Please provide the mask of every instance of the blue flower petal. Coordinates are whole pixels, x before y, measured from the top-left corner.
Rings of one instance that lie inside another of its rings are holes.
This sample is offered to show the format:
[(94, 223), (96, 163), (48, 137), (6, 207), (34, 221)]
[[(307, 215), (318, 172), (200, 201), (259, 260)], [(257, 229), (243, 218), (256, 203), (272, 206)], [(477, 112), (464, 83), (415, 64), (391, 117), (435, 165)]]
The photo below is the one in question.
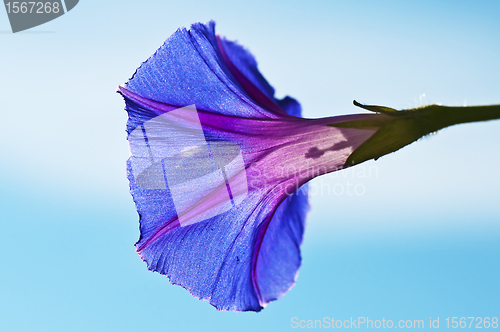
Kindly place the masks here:
[(246, 310), (260, 311), (262, 307), (252, 281), (252, 266), (257, 225), (261, 223), (261, 219), (271, 213), (272, 206), (266, 205), (257, 193), (250, 194), (239, 206), (223, 214), (195, 224), (180, 228), (169, 188), (162, 190), (149, 190), (138, 187), (134, 178), (132, 168), (129, 160), (128, 171), (132, 194), (136, 203), (140, 218), (141, 237), (136, 246), (142, 258), (148, 265), (149, 269), (168, 276), (171, 283), (180, 285), (188, 290), (196, 297), (207, 300), (220, 310), (248, 311)]
[(126, 88), (136, 94), (148, 99), (180, 107), (195, 104), (197, 108), (209, 112), (251, 118), (277, 118), (274, 113), (263, 108), (253, 102), (237, 85), (220, 58), (215, 37), (214, 27), (213, 23), (207, 26), (200, 24), (194, 24), (190, 30), (179, 29), (145, 62), (137, 70), (130, 80), (126, 83)]
[(259, 251), (255, 273), (257, 277), (258, 288), (263, 303), (267, 303), (281, 297), (294, 285), (301, 263), (300, 246), (302, 242), (305, 225), (305, 220), (307, 212), (309, 208), (307, 194), (307, 183), (295, 192), (284, 200), (277, 209), (266, 231)]

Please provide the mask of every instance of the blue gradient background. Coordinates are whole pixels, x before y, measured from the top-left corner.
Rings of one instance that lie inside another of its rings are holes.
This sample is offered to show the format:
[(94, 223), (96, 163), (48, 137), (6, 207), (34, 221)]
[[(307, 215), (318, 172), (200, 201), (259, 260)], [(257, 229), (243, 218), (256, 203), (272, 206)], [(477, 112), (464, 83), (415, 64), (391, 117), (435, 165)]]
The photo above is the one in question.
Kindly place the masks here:
[[(125, 131), (126, 115), (122, 98), (113, 92), (179, 27), (215, 19), (218, 32), (247, 46), (256, 55), (261, 70), (280, 96), (290, 95), (300, 100), (307, 118), (361, 112), (352, 105), (352, 100), (404, 109), (431, 103), (447, 105), (479, 105), (500, 103), (500, 2), (496, 1), (190, 1), (104, 1), (86, 0), (59, 19), (19, 34), (11, 34), (6, 12), (0, 10), (1, 107), (0, 154), (0, 219), (2, 252), (0, 262), (0, 331), (256, 331), (290, 331), (292, 318), (309, 319), (367, 317), (371, 319), (414, 320), (440, 317), (442, 329), (446, 329), (445, 317), (459, 316), (500, 317), (500, 155), (500, 121), (451, 127), (375, 162), (313, 180), (313, 187), (345, 188), (344, 194), (313, 194), (303, 248), (303, 264), (295, 288), (259, 313), (219, 312), (179, 287), (170, 285), (165, 277), (148, 271), (132, 246), (138, 238), (138, 220), (125, 176), (125, 162), (129, 154)], [(347, 185), (357, 185), (364, 195), (347, 195)], [(359, 177), (363, 168), (373, 176)]]

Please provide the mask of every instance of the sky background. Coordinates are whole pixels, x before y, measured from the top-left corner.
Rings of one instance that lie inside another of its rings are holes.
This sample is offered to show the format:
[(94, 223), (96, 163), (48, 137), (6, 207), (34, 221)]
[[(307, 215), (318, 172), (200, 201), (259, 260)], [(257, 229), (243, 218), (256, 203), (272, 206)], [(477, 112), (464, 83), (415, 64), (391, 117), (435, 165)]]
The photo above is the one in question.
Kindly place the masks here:
[[(114, 92), (178, 27), (188, 27), (192, 22), (215, 20), (217, 32), (246, 46), (257, 58), (261, 72), (276, 89), (277, 97), (292, 96), (300, 101), (306, 118), (364, 112), (352, 105), (352, 100), (402, 109), (437, 103), (445, 105), (483, 105), (500, 103), (500, 1), (488, 1), (110, 1), (83, 0), (70, 12), (52, 22), (12, 35), (6, 12), (0, 9), (0, 91), (2, 127), (0, 131), (0, 231), (2, 251), (0, 262), (0, 331), (256, 331), (290, 331), (292, 316), (301, 320), (358, 318), (408, 320), (440, 318), (440, 329), (446, 329), (446, 317), (500, 317), (500, 121), (450, 127), (384, 158), (313, 180), (315, 188), (302, 250), (303, 262), (295, 288), (259, 313), (218, 312), (206, 302), (197, 300), (181, 287), (170, 285), (166, 277), (148, 271), (133, 247), (139, 236), (138, 217), (128, 189), (124, 165), (129, 154), (125, 130), (126, 115), (122, 98)], [(349, 195), (347, 187), (359, 189)]]

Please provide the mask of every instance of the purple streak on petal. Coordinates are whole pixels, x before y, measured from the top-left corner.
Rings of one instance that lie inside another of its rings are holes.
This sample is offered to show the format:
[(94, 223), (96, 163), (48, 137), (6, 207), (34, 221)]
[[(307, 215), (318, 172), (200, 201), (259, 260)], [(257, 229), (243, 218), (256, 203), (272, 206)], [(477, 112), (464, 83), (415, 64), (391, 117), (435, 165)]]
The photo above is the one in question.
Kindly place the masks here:
[[(307, 182), (280, 203), (262, 236), (259, 231), (258, 239), (262, 238), (262, 242), (257, 242), (259, 247), (254, 253), (252, 274), (254, 286), (258, 291), (260, 301), (262, 306), (283, 296), (295, 283), (301, 263), (300, 246), (302, 242), (305, 225), (306, 214), (309, 209), (308, 198), (308, 186)], [(293, 116), (300, 117), (302, 112), (300, 104), (294, 98), (286, 97), (278, 102), (287, 113)]]
[[(221, 47), (215, 32), (215, 24), (213, 21), (206, 25), (199, 23), (194, 23), (189, 31), (194, 46), (212, 71), (236, 94), (257, 112), (261, 114), (258, 118), (266, 117), (275, 118), (282, 116), (284, 112), (277, 109), (275, 104), (274, 109), (268, 109), (259, 104), (259, 100), (261, 92), (254, 88), (252, 83), (247, 80), (234, 66), (228, 58), (223, 47)], [(256, 101), (251, 97), (257, 97)], [(242, 83), (246, 87), (242, 88)], [(238, 77), (233, 76), (235, 73)]]
[[(255, 94), (264, 95), (256, 99), (262, 99), (264, 104), (270, 104), (268, 105), (276, 104), (287, 113), (292, 116), (301, 117), (301, 111), (300, 104), (294, 99), (288, 96), (281, 100), (276, 99), (274, 96), (275, 90), (267, 81), (258, 70), (257, 62), (251, 53), (241, 45), (236, 42), (230, 41), (217, 35), (217, 40), (222, 57), (231, 73), (236, 71), (236, 76), (240, 78), (240, 86), (249, 86), (248, 90), (255, 91)], [(279, 111), (280, 115), (283, 112)]]
[[(256, 103), (265, 109), (272, 111), (278, 115), (282, 115), (286, 114), (271, 98), (260, 90), (244, 75), (240, 71), (231, 61), (227, 55), (224, 47), (223, 43), (217, 35), (217, 40), (220, 52), (223, 60), (227, 68), (243, 89)], [(237, 54), (238, 56), (241, 54)]]
[(266, 95), (270, 100), (275, 100), (274, 96), (275, 90), (262, 75), (258, 69), (258, 65), (256, 60), (249, 50), (246, 49), (241, 45), (236, 42), (227, 40), (226, 38), (217, 35), (217, 37), (219, 48), (223, 50), (230, 63), (249, 81), (262, 93)]

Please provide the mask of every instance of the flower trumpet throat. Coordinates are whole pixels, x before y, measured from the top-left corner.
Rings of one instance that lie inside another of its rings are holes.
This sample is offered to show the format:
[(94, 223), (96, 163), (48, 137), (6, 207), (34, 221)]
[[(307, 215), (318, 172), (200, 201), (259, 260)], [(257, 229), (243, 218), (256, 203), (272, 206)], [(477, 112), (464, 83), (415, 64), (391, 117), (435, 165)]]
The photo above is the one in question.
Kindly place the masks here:
[(371, 105), (362, 105), (354, 100), (354, 105), (376, 113), (370, 118), (331, 124), (329, 126), (341, 128), (368, 129), (377, 130), (373, 135), (356, 149), (346, 160), (344, 167), (354, 166), (370, 159), (376, 160), (382, 156), (396, 151), (427, 135), (447, 127), (458, 124), (492, 120), (500, 118), (500, 105), (456, 107), (433, 105), (399, 111), (388, 107)]

